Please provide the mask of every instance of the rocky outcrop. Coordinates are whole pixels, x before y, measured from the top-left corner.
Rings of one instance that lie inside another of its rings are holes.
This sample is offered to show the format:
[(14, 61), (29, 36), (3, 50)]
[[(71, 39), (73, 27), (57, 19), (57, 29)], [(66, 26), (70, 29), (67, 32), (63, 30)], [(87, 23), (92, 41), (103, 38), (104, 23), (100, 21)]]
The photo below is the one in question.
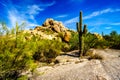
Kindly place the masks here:
[(54, 20), (50, 18), (48, 19), (44, 22), (42, 26), (45, 27), (49, 28), (53, 30), (54, 30), (54, 31), (59, 33), (60, 32), (65, 32), (69, 29), (65, 28), (65, 26), (61, 23), (63, 22), (59, 22)]
[[(56, 21), (50, 18), (48, 19), (44, 22), (42, 26), (37, 26), (33, 29), (36, 31), (39, 32), (48, 32), (48, 31), (53, 33), (49, 34), (50, 35), (54, 35), (55, 32), (55, 37), (53, 38), (49, 38), (51, 39), (55, 39), (57, 37), (61, 37), (63, 41), (68, 42), (69, 42), (70, 38), (71, 38), (71, 34), (68, 30), (62, 23), (63, 22)], [(60, 32), (61, 34), (62, 32), (62, 37), (60, 36), (58, 36)], [(40, 35), (43, 36), (43, 35), (44, 34)]]
[(35, 30), (24, 30), (23, 33), (25, 33), (29, 34), (29, 36), (25, 36), (25, 40), (29, 40), (34, 36), (39, 37), (37, 38), (42, 39), (57, 40), (66, 42), (70, 42), (69, 41), (71, 37), (71, 34), (68, 30), (62, 23), (63, 22), (59, 22), (52, 19), (47, 19), (43, 24), (42, 26), (37, 26), (33, 29)]
[(52, 30), (53, 30), (59, 33), (61, 32), (60, 28), (56, 25), (54, 25), (53, 27), (52, 25)]
[(38, 31), (42, 30), (42, 26), (37, 26), (33, 29), (37, 31)]

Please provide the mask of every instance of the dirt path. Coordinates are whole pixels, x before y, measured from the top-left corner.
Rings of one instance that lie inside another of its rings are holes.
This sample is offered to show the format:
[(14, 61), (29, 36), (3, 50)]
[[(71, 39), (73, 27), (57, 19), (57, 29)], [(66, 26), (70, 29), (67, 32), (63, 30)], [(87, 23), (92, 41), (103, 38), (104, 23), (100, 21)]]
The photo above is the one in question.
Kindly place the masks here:
[[(104, 56), (105, 59), (101, 61), (100, 60), (96, 60), (86, 61), (88, 60), (78, 63), (74, 63), (74, 62), (62, 65), (56, 66), (49, 68), (45, 68), (47, 69), (45, 73), (43, 75), (39, 75), (39, 76), (32, 79), (33, 80), (120, 80), (120, 50), (113, 50), (107, 49), (109, 50), (96, 50), (97, 53), (101, 55), (105, 55)], [(75, 59), (78, 57), (74, 57)]]

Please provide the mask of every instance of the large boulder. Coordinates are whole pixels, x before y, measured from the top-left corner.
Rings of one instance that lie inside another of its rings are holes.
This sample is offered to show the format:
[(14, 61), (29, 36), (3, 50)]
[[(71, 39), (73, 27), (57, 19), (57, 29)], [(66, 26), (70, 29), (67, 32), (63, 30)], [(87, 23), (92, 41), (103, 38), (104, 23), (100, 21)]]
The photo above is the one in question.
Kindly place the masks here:
[(53, 19), (49, 18), (51, 19), (47, 19), (43, 24), (43, 27), (50, 27), (53, 23)]
[(58, 33), (60, 32), (64, 32), (68, 30), (62, 23), (63, 22), (56, 21), (50, 18), (48, 19), (43, 23), (43, 27), (47, 27), (53, 30)]
[(59, 29), (58, 25), (53, 25), (52, 28), (52, 30), (56, 31), (57, 33), (61, 32), (60, 27)]
[(37, 26), (33, 29), (37, 31), (41, 31), (43, 29), (42, 26)]
[(65, 42), (69, 42), (69, 41), (71, 37), (71, 33), (67, 31), (66, 31), (64, 36), (64, 40)]

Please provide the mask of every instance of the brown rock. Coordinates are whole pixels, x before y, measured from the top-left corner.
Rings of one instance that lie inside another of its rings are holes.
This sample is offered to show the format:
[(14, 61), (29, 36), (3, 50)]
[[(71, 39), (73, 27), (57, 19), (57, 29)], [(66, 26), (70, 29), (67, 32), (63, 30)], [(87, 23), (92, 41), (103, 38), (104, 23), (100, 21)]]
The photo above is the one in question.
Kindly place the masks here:
[(51, 19), (48, 19), (44, 22), (43, 27), (51, 27), (49, 26), (53, 25), (53, 19), (49, 18)]
[(71, 37), (71, 33), (67, 31), (66, 30), (64, 37), (64, 41), (69, 42), (69, 41)]
[(33, 29), (39, 31), (41, 30), (41, 27), (39, 26), (37, 26)]
[(60, 32), (60, 28), (56, 25), (54, 25), (53, 27), (52, 25), (52, 30), (54, 30), (54, 31), (59, 33)]
[(43, 27), (45, 27), (50, 28), (56, 32), (59, 32), (57, 33), (67, 31), (69, 29), (65, 28), (65, 26), (61, 23), (63, 22), (59, 22), (54, 20), (50, 18), (48, 19), (44, 22)]

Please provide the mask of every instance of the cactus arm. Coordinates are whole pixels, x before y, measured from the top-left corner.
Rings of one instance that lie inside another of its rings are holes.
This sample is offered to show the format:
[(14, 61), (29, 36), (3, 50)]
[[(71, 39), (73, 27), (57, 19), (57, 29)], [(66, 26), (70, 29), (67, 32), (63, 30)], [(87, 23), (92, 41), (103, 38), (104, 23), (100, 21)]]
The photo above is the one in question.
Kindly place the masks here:
[(83, 34), (87, 34), (88, 29), (87, 31), (87, 25), (85, 24), (84, 23)]

